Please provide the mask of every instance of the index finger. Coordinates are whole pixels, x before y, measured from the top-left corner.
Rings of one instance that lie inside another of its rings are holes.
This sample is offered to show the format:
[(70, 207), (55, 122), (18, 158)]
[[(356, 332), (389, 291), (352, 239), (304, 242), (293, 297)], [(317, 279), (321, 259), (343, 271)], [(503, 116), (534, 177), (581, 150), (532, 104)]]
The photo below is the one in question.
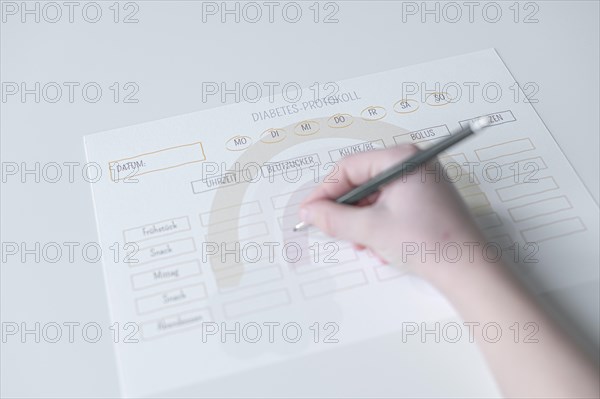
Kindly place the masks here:
[(346, 193), (355, 187), (364, 183), (382, 171), (414, 154), (419, 149), (411, 144), (397, 146), (391, 149), (376, 150), (347, 156), (337, 163), (335, 168), (314, 191), (309, 194), (301, 204), (300, 207), (311, 202), (318, 200), (328, 199), (332, 200)]

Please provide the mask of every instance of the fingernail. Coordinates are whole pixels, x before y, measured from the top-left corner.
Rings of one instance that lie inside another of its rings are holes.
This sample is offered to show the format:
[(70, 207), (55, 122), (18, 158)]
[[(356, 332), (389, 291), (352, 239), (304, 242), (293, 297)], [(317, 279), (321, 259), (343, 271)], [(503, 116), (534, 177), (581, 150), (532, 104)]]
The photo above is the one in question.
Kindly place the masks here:
[(377, 259), (383, 264), (385, 264), (385, 265), (389, 264), (389, 262), (385, 260), (385, 259), (380, 256), (376, 254)]

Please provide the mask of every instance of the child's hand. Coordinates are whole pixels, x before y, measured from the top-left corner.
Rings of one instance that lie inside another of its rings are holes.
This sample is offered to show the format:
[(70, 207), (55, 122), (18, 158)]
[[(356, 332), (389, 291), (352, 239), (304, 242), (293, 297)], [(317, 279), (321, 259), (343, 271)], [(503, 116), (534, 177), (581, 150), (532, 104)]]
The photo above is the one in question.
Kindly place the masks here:
[[(385, 261), (392, 263), (408, 263), (414, 271), (434, 284), (449, 300), (464, 320), (481, 326), (491, 321), (505, 327), (533, 325), (539, 333), (534, 344), (517, 342), (509, 338), (498, 341), (476, 338), (505, 396), (510, 397), (598, 397), (600, 390), (597, 368), (542, 310), (501, 263), (492, 265), (482, 255), (481, 244), (471, 259), (466, 243), (471, 248), (483, 241), (464, 204), (452, 185), (441, 176), (423, 173), (423, 168), (392, 183), (356, 206), (339, 205), (332, 200), (417, 151), (415, 146), (405, 145), (393, 149), (363, 153), (345, 158), (341, 161), (337, 172), (312, 193), (301, 205), (301, 219), (320, 228), (327, 234), (369, 248)], [(446, 243), (463, 247), (463, 253), (457, 261), (449, 261), (443, 255), (438, 263), (434, 256)], [(404, 260), (406, 244), (419, 246), (419, 252)], [(430, 163), (426, 170), (434, 170), (435, 163)]]
[[(431, 277), (436, 268), (435, 255), (428, 255), (423, 263), (421, 259), (422, 249), (435, 249), (437, 243), (441, 248), (450, 241), (464, 247), (465, 242), (481, 241), (480, 235), (460, 197), (450, 182), (446, 181), (441, 173), (441, 164), (434, 170), (434, 162), (427, 165), (427, 173), (423, 173), (423, 167), (386, 186), (381, 190), (355, 206), (341, 205), (334, 202), (336, 198), (395, 164), (413, 155), (419, 149), (412, 145), (401, 145), (392, 149), (367, 152), (344, 158), (339, 164), (339, 169), (333, 173), (313, 192), (302, 203), (300, 209), (300, 219), (317, 227), (330, 236), (349, 241), (360, 247), (367, 247), (384, 261), (390, 263), (402, 263), (407, 260), (412, 265), (416, 264), (425, 277)], [(409, 252), (414, 252), (417, 247), (419, 252), (408, 257)]]

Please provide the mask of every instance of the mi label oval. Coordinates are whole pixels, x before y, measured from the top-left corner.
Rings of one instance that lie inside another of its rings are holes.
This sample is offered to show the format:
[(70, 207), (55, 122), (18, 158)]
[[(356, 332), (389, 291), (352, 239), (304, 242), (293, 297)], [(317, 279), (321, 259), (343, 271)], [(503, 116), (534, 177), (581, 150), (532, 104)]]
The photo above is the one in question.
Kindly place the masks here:
[(319, 123), (317, 121), (307, 120), (302, 122), (301, 122), (296, 125), (294, 130), (295, 134), (302, 136), (308, 136), (316, 133), (319, 131), (320, 127)]

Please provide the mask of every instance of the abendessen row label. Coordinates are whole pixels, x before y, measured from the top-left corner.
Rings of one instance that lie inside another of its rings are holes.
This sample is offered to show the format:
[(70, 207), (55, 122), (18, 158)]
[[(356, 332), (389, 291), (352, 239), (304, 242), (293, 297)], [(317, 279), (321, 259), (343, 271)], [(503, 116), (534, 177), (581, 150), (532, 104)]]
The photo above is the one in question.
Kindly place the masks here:
[(109, 171), (111, 180), (116, 181), (129, 179), (133, 179), (139, 176), (150, 173), (174, 168), (190, 164), (204, 161), (206, 158), (201, 142), (196, 142), (142, 154), (132, 157), (109, 162)]

